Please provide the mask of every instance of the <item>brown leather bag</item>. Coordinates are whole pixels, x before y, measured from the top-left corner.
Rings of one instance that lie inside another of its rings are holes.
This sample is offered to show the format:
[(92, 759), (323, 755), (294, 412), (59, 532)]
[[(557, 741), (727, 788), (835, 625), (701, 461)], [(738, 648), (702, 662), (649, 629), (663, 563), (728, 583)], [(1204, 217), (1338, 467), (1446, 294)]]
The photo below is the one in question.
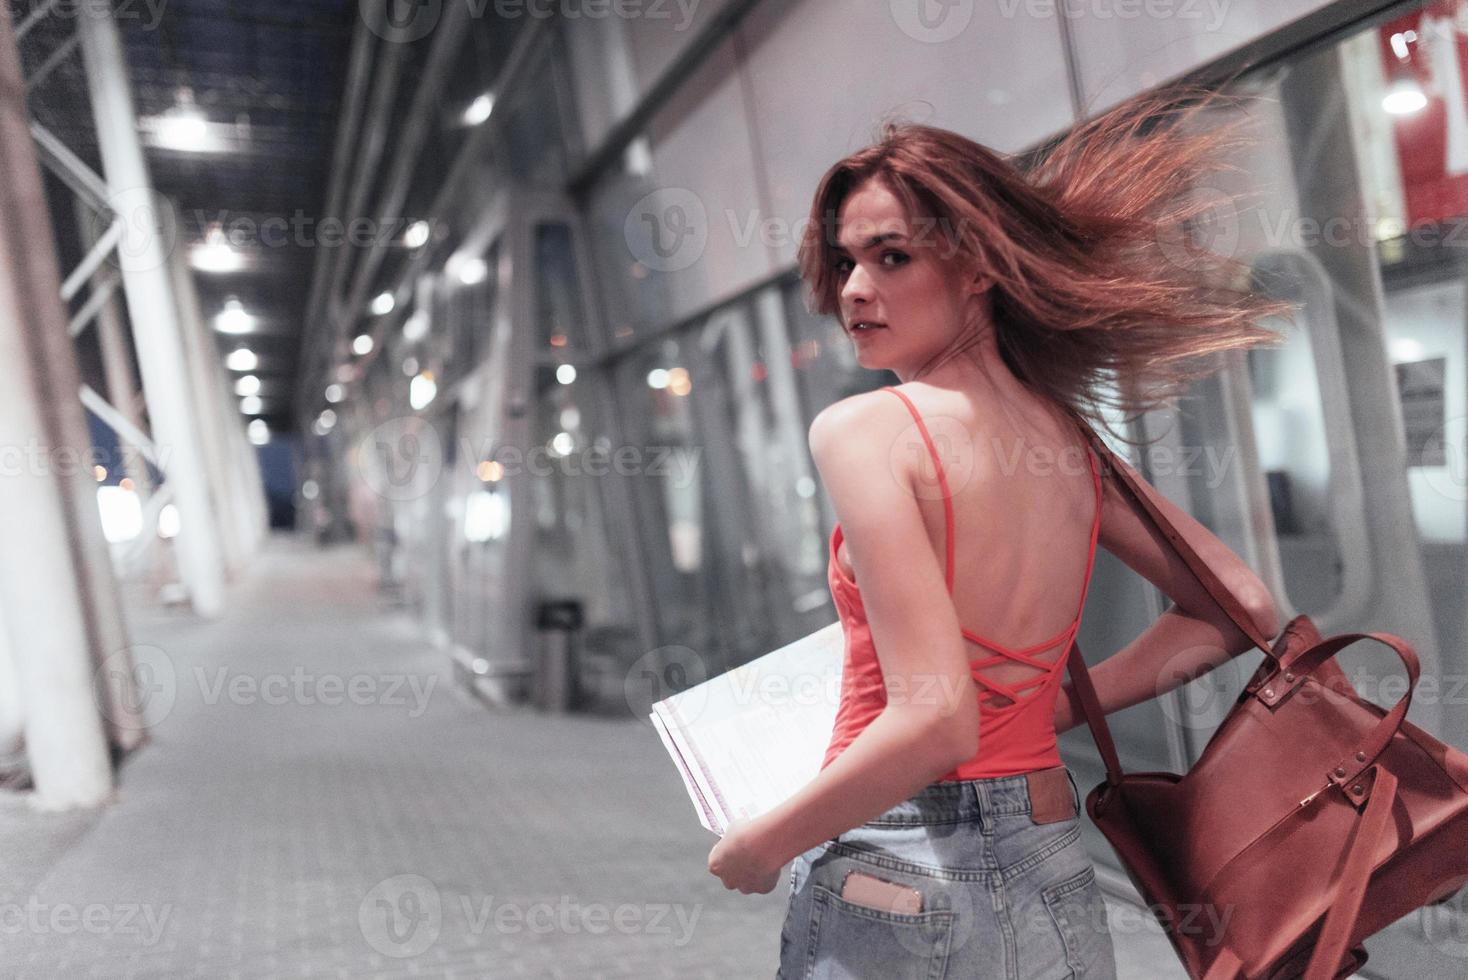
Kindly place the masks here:
[[(1113, 848), (1192, 977), (1208, 980), (1330, 980), (1349, 975), (1367, 961), (1362, 940), (1425, 904), (1444, 902), (1468, 882), (1468, 757), (1404, 719), (1419, 675), (1418, 658), (1405, 639), (1383, 632), (1345, 633), (1323, 639), (1305, 614), (1291, 620), (1274, 643), (1259, 634), (1251, 618), (1084, 419), (1074, 417), (1137, 511), (1157, 527), (1223, 609), (1266, 656), (1189, 772), (1124, 772), (1078, 645), (1069, 650), (1068, 671), (1108, 774), (1086, 797), (1087, 812)], [(1333, 659), (1343, 648), (1365, 638), (1387, 645), (1401, 658), (1409, 678), (1408, 690), (1388, 712), (1360, 697)]]

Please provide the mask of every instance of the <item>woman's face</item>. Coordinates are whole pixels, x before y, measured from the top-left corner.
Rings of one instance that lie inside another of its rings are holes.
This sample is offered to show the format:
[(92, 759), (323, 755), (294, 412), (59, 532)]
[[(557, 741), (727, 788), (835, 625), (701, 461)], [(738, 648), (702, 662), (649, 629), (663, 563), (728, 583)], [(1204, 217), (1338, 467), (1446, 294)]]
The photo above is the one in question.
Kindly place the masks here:
[[(869, 369), (891, 369), (905, 381), (949, 346), (963, 328), (965, 307), (975, 288), (950, 260), (954, 248), (936, 219), (912, 219), (896, 196), (881, 182), (872, 178), (848, 195), (838, 214), (837, 251), (837, 277), (843, 327), (855, 346), (858, 363)], [(869, 321), (877, 326), (858, 329), (857, 324)]]

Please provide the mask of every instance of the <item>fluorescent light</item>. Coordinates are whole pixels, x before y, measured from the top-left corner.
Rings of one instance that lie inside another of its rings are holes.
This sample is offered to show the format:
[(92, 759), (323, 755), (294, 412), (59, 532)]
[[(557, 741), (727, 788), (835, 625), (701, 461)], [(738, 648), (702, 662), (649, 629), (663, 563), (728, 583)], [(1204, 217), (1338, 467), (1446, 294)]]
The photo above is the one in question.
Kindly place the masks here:
[(373, 299), (370, 308), (373, 315), (382, 316), (392, 312), (395, 307), (395, 299), (391, 292), (383, 292)]
[(353, 352), (359, 356), (368, 354), (373, 350), (374, 344), (372, 337), (367, 334), (361, 334), (354, 339), (352, 345)]
[(241, 371), (249, 371), (255, 369), (258, 364), (258, 359), (254, 352), (244, 347), (240, 347), (229, 354), (226, 359), (226, 365), (230, 370)]
[(494, 104), (493, 96), (487, 92), (480, 95), (468, 106), (463, 115), (463, 120), (466, 125), (473, 126), (480, 125), (490, 117)]
[(247, 333), (252, 331), (257, 322), (257, 318), (246, 311), (238, 299), (232, 297), (226, 302), (224, 310), (217, 314), (215, 321), (217, 329), (221, 332), (235, 334)]

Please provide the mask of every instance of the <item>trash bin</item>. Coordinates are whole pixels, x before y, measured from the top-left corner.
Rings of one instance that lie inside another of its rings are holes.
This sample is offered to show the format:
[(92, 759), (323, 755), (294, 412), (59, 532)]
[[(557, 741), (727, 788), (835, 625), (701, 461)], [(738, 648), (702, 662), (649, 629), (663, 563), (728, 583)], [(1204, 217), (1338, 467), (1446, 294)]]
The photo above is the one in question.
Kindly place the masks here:
[(535, 676), (535, 704), (543, 711), (560, 713), (570, 710), (577, 701), (578, 660), (576, 646), (583, 623), (583, 608), (580, 601), (572, 599), (540, 600), (536, 609), (537, 653)]

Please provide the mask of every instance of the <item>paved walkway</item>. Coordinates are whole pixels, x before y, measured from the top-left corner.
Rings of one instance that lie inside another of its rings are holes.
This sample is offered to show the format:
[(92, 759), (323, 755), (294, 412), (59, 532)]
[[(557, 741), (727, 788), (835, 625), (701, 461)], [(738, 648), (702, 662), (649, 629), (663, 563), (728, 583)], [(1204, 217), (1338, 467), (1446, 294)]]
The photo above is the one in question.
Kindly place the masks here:
[[(13, 796), (0, 795), (0, 974), (9, 978), (567, 977), (770, 978), (775, 973), (785, 889), (760, 897), (727, 892), (704, 865), (714, 838), (701, 828), (653, 730), (641, 720), (542, 716), (531, 710), (492, 710), (461, 692), (407, 615), (378, 596), (367, 556), (346, 545), (322, 552), (306, 541), (277, 536), (235, 592), (226, 618), (207, 624), (136, 602), (129, 611), (140, 661), (149, 665), (153, 743), (125, 764), (117, 802), (97, 812), (38, 816)], [(1134, 934), (1121, 951), (1122, 977), (1182, 977), (1166, 948)]]

